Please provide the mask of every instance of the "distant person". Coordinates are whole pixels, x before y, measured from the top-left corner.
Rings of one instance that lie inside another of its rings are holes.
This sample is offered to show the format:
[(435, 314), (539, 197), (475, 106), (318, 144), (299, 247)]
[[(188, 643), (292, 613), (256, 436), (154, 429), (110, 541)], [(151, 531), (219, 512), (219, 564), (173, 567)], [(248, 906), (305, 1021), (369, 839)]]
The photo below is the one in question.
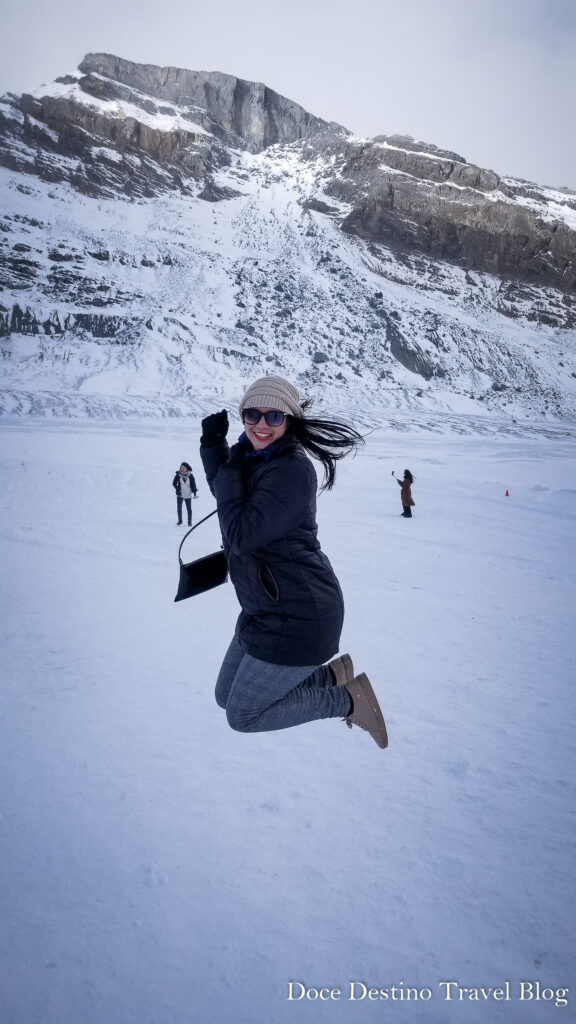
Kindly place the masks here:
[(191, 467), (187, 462), (183, 462), (174, 477), (172, 484), (176, 491), (178, 526), (183, 525), (182, 520), (182, 504), (185, 503), (187, 511), (188, 521), (188, 526), (192, 526), (191, 498), (197, 498), (197, 488)]
[(412, 518), (412, 513), (411, 509), (415, 504), (411, 494), (411, 486), (413, 482), (413, 475), (408, 469), (404, 469), (404, 476), (402, 481), (395, 477), (394, 470), (392, 473), (401, 489), (401, 500), (403, 508), (402, 516), (408, 518)]
[(216, 499), (220, 526), (230, 574), (242, 610), (216, 683), (216, 701), (226, 712), (229, 725), (239, 732), (273, 731), (327, 718), (344, 719), (349, 727), (355, 725), (367, 731), (381, 749), (387, 746), (386, 730), (380, 707), (366, 674), (355, 675), (350, 655), (337, 656), (345, 608), (339, 582), (317, 538), (316, 509), (317, 478), (309, 455), (321, 462), (325, 472), (323, 490), (333, 488), (337, 461), (364, 442), (358, 431), (340, 422), (308, 417), (309, 401), (301, 401), (296, 387), (279, 376), (260, 379), (249, 387), (238, 405), (244, 431), (230, 449), (226, 439), (229, 424), (226, 409), (208, 416), (202, 421), (201, 456), (209, 486)]

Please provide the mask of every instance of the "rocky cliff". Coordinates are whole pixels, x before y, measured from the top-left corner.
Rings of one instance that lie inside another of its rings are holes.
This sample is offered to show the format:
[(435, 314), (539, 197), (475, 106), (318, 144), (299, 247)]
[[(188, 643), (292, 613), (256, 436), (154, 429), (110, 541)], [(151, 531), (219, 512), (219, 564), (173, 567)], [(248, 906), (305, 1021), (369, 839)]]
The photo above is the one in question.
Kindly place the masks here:
[[(16, 409), (59, 406), (46, 393), (117, 394), (119, 389), (142, 396), (143, 366), (157, 365), (157, 378), (148, 374), (147, 395), (171, 396), (172, 408), (182, 411), (191, 399), (190, 375), (198, 374), (197, 390), (213, 386), (215, 362), (222, 380), (271, 366), (352, 393), (361, 383), (366, 402), (418, 406), (464, 400), (495, 407), (567, 414), (574, 410), (576, 294), (576, 195), (508, 178), (468, 163), (461, 155), (401, 135), (359, 140), (340, 126), (326, 123), (265, 86), (221, 74), (135, 64), (110, 55), (90, 53), (75, 72), (29, 94), (4, 97), (0, 104), (0, 177), (5, 211), (0, 221), (0, 331), (3, 366), (14, 395), (24, 379), (34, 381), (34, 398), (14, 399)], [(150, 398), (145, 407), (163, 407), (163, 399)]]
[(81, 87), (88, 93), (107, 99), (124, 99), (139, 105), (142, 96), (154, 97), (153, 101), (148, 100), (148, 110), (160, 109), (158, 102), (187, 110), (191, 120), (198, 120), (203, 127), (229, 146), (245, 148), (256, 154), (271, 145), (290, 143), (316, 134), (327, 126), (326, 122), (310, 114), (297, 104), (285, 98), (263, 84), (246, 81), (220, 72), (201, 72), (171, 67), (164, 68), (152, 65), (140, 65), (106, 54), (88, 54), (78, 67), (83, 76)]
[(372, 140), (338, 139), (332, 143), (322, 138), (308, 147), (313, 160), (319, 152), (331, 155), (335, 172), (323, 191), (350, 204), (350, 211), (341, 223), (342, 229), (366, 240), (380, 242), (400, 253), (424, 253), (437, 259), (472, 269), (490, 272), (507, 279), (551, 286), (572, 297), (576, 292), (576, 195), (544, 189), (530, 183), (501, 178), (494, 172), (467, 163), (463, 157), (414, 142), (411, 138), (379, 136)]

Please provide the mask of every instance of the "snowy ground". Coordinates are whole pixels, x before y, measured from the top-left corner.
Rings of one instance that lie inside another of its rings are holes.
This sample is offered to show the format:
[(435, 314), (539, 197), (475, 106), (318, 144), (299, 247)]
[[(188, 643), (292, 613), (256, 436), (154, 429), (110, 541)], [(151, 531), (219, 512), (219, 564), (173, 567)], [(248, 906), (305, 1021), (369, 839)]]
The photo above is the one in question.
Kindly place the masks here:
[[(573, 1019), (575, 992), (573, 891), (574, 725), (573, 619), (575, 602), (576, 449), (569, 435), (508, 437), (382, 431), (371, 435), (365, 454), (341, 464), (338, 487), (319, 501), (320, 538), (340, 577), (348, 604), (343, 646), (373, 681), (389, 724), (390, 748), (382, 753), (365, 733), (330, 720), (279, 733), (246, 736), (232, 732), (212, 698), (213, 683), (236, 617), (236, 601), (231, 586), (175, 606), (177, 531), (171, 477), (182, 459), (192, 462), (200, 488), (195, 517), (214, 507), (199, 470), (197, 424), (4, 421), (0, 430), (3, 685), (1, 741), (5, 773), (0, 808), (4, 1024), (340, 1024), (524, 1024)], [(389, 474), (408, 465), (415, 475), (415, 519), (400, 519), (399, 490)], [(341, 990), (340, 999), (288, 1001), (288, 982)], [(213, 519), (189, 539), (189, 558), (216, 545)], [(366, 987), (388, 990), (388, 999), (350, 999), (350, 982), (358, 998)], [(476, 991), (446, 1001), (447, 980)], [(407, 999), (407, 987), (430, 991), (430, 998)], [(510, 999), (494, 997), (507, 981)], [(569, 987), (568, 1007), (555, 992)]]

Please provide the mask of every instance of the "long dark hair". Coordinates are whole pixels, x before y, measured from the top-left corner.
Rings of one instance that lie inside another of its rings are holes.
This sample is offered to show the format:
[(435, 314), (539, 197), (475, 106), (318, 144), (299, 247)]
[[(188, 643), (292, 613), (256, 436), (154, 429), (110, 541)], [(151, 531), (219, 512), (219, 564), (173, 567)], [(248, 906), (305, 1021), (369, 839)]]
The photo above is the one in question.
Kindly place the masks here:
[(414, 480), (414, 478), (411, 472), (407, 469), (405, 469), (404, 474), (404, 479), (408, 479), (409, 483), (412, 484)]
[[(364, 443), (364, 438), (358, 431), (343, 422), (305, 416), (301, 417), (290, 417), (289, 432), (293, 434), (311, 457), (321, 462), (325, 471), (321, 491), (332, 489), (335, 481), (337, 461), (354, 452)], [(305, 399), (300, 405), (306, 414), (312, 403), (312, 399)]]

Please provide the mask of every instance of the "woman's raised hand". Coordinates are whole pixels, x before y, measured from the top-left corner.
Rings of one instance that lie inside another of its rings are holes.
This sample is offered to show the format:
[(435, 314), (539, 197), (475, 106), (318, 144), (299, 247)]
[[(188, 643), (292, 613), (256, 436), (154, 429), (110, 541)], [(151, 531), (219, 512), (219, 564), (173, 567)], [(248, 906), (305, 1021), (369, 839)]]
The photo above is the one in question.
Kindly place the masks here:
[(202, 420), (202, 429), (201, 444), (205, 447), (212, 447), (221, 443), (225, 438), (227, 434), (229, 426), (227, 411), (225, 409), (220, 412), (209, 415)]

